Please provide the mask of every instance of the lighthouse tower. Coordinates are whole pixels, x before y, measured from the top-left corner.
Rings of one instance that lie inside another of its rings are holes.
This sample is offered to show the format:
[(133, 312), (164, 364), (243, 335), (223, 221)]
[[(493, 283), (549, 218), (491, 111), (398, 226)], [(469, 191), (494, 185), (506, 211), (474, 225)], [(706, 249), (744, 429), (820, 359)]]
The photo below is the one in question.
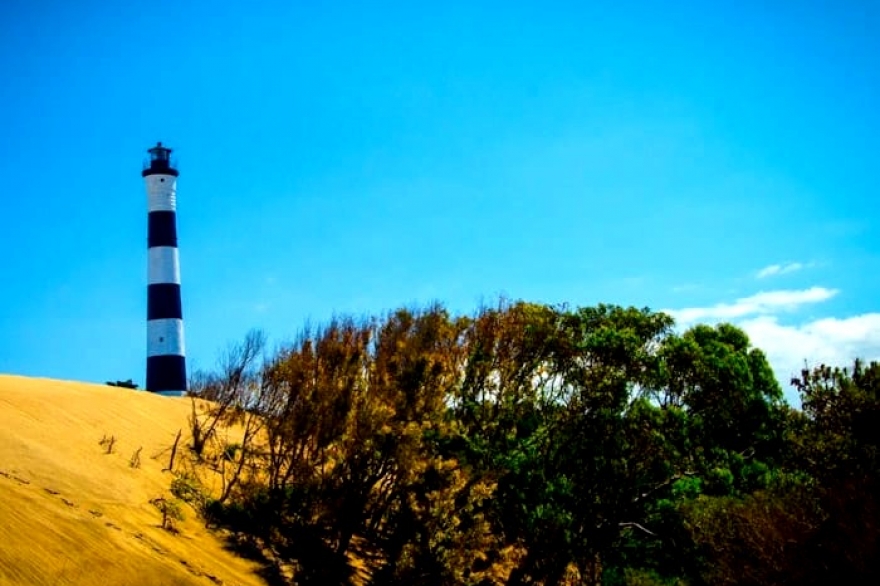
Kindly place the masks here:
[(176, 224), (176, 181), (179, 174), (170, 158), (171, 150), (160, 143), (148, 150), (150, 157), (142, 172), (146, 187), (148, 204), (148, 286), (147, 309), (147, 357), (146, 390), (164, 395), (177, 396), (185, 394), (186, 388), (185, 350), (180, 285), (180, 274)]

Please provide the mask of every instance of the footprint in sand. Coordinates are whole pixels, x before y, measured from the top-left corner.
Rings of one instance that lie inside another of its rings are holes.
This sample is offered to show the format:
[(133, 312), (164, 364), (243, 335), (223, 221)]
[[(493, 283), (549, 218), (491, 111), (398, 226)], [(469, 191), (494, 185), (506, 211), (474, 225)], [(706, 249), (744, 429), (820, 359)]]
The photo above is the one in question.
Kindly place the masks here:
[(30, 481), (25, 479), (18, 476), (14, 473), (10, 473), (2, 470), (0, 470), (0, 475), (8, 479), (14, 480), (24, 485), (29, 485)]
[[(60, 496), (60, 492), (52, 488), (44, 487), (44, 491), (49, 494), (55, 496)], [(75, 503), (67, 499), (62, 497), (61, 500), (63, 503), (69, 507), (75, 508), (79, 507)], [(97, 518), (104, 516), (102, 512), (91, 508), (88, 512), (93, 516)]]
[[(59, 496), (61, 493), (58, 491), (48, 487), (44, 487), (44, 491), (51, 495), (55, 496)], [(61, 501), (69, 507), (74, 508), (78, 506), (73, 502), (63, 497), (62, 496)]]
[(200, 571), (190, 564), (187, 560), (183, 559), (179, 559), (179, 562), (184, 566), (185, 566), (188, 572), (196, 576), (202, 576), (203, 572)]

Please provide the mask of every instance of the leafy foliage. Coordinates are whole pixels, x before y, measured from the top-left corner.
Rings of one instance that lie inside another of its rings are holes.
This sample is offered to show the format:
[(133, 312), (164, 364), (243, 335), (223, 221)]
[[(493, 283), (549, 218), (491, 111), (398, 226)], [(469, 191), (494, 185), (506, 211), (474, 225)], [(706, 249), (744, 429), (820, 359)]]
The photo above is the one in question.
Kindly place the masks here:
[[(221, 471), (223, 494), (203, 504), (209, 520), (260, 546), (299, 584), (724, 584), (813, 584), (837, 574), (863, 584), (877, 576), (878, 490), (878, 366), (857, 364), (851, 373), (822, 367), (802, 375), (803, 412), (788, 407), (764, 355), (733, 325), (697, 326), (676, 334), (671, 317), (648, 310), (607, 305), (575, 309), (504, 300), (469, 317), (452, 316), (441, 306), (395, 311), (377, 319), (339, 318), (304, 332), (257, 367), (254, 362), (264, 338), (254, 333), (229, 353), (220, 374), (204, 375), (201, 395), (211, 402), (191, 416), (195, 461)], [(174, 495), (189, 500), (191, 481), (178, 475)], [(236, 441), (218, 437), (238, 429)]]

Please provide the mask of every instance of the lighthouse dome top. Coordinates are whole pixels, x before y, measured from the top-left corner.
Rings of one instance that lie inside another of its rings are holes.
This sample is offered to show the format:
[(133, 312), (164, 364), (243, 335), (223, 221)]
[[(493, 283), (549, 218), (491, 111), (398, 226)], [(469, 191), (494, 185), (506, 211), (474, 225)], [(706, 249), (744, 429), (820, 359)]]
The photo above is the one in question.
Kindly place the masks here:
[(156, 145), (148, 150), (149, 160), (144, 162), (144, 167), (142, 171), (142, 176), (146, 176), (160, 174), (178, 176), (179, 173), (175, 167), (175, 163), (171, 158), (172, 149), (162, 145), (160, 141)]

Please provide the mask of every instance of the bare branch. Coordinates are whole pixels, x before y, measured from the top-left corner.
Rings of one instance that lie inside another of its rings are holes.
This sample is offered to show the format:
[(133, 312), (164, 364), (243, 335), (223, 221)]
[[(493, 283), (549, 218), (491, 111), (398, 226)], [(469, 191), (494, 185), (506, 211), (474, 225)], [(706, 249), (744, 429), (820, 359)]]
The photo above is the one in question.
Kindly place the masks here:
[(624, 523), (619, 523), (619, 527), (624, 528), (628, 528), (633, 527), (640, 530), (645, 533), (653, 537), (659, 537), (657, 534), (649, 530), (640, 524), (635, 522), (622, 522)]

